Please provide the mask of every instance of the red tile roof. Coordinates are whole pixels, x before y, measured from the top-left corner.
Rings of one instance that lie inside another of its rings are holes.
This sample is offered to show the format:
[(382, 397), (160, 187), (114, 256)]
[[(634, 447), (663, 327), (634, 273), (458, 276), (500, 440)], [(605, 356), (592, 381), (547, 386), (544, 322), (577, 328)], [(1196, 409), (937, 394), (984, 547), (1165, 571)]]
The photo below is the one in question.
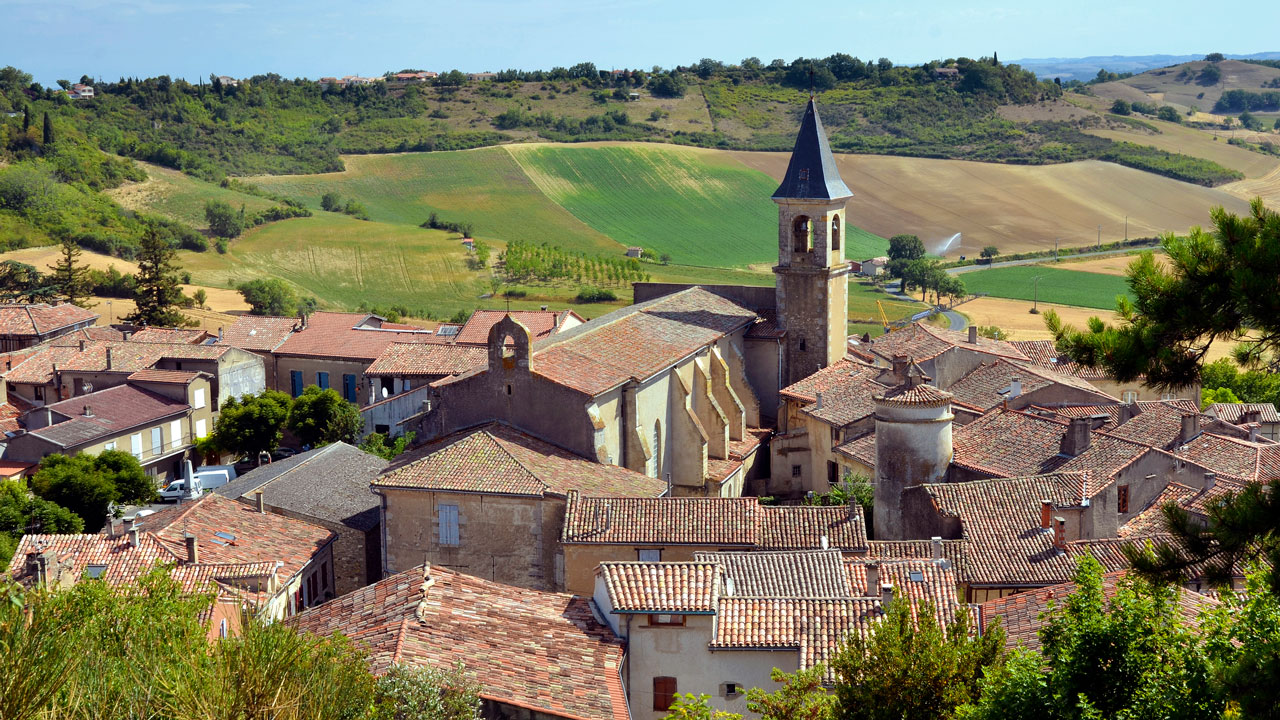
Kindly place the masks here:
[(185, 385), (200, 377), (201, 373), (185, 371), (148, 369), (138, 371), (129, 375), (127, 379), (131, 381)]
[[(1065, 600), (1078, 589), (1073, 581), (1024, 592), (980, 604), (981, 628), (984, 632), (998, 618), (1006, 634), (1006, 644), (1010, 648), (1021, 646), (1033, 651), (1041, 648), (1039, 633), (1048, 622), (1046, 615), (1054, 607), (1061, 607)], [(1204, 595), (1179, 587), (1177, 591), (1176, 609), (1183, 623), (1194, 630), (1199, 628), (1202, 614), (1218, 605), (1217, 601)], [(1126, 570), (1103, 574), (1103, 593), (1109, 599), (1113, 598), (1127, 574)]]
[(730, 440), (725, 458), (718, 458), (708, 457), (706, 478), (722, 483), (743, 465), (746, 458), (766, 445), (773, 433), (770, 429), (746, 427), (742, 440)]
[(1163, 508), (1167, 503), (1182, 504), (1197, 495), (1200, 491), (1172, 481), (1144, 508), (1118, 529), (1118, 536), (1125, 538), (1130, 538), (1168, 532), (1164, 521)]
[(1200, 431), (1241, 439), (1248, 439), (1248, 430), (1201, 413), (1197, 409), (1189, 411), (1172, 402), (1142, 402), (1134, 405), (1138, 412), (1125, 422), (1107, 430), (1108, 434), (1174, 452), (1181, 444), (1183, 417), (1196, 416)]
[(128, 339), (132, 342), (147, 342), (199, 344), (214, 337), (206, 331), (197, 329), (146, 327), (133, 333)]
[(445, 344), (403, 343), (391, 343), (365, 372), (366, 376), (380, 377), (423, 376), (441, 376), (454, 375), (485, 366), (487, 362), (488, 352), (487, 347)]
[(655, 497), (666, 491), (666, 482), (621, 467), (590, 461), (500, 423), (490, 423), (480, 428), (459, 432), (410, 453), (374, 480), (373, 487), (395, 487), (442, 491), (476, 492), (532, 496), (557, 495), (563, 497), (572, 491), (586, 492), (596, 495)]
[(99, 313), (70, 304), (51, 305), (42, 304), (10, 304), (0, 305), (0, 335), (23, 337), (39, 337), (80, 323), (90, 323), (100, 317)]
[(721, 566), (714, 561), (673, 563), (653, 562), (603, 562), (596, 571), (604, 581), (614, 613), (657, 613), (714, 614), (720, 594)]
[(0, 404), (0, 433), (14, 433), (21, 429), (20, 418), (35, 407), (32, 404), (11, 391), (7, 395), (7, 402)]
[(1107, 380), (1111, 378), (1104, 371), (1098, 368), (1089, 368), (1081, 365), (1057, 351), (1053, 340), (1030, 340), (1028, 341), (1009, 341), (1011, 345), (1030, 359), (1030, 361), (1041, 367), (1059, 373), (1087, 380)]
[[(55, 424), (31, 430), (29, 433), (65, 448), (74, 448), (139, 427), (156, 424), (169, 418), (186, 414), (191, 407), (187, 404), (132, 385), (121, 385), (48, 405), (55, 415)], [(86, 408), (92, 411), (92, 415), (86, 415)], [(58, 415), (67, 419), (58, 421)]]
[(540, 713), (577, 720), (630, 720), (619, 673), (623, 662), (623, 644), (594, 617), (588, 599), (501, 585), (440, 567), (426, 568), (413, 568), (299, 614), (289, 622), (301, 630), (324, 636), (340, 632), (368, 650), (373, 671), (382, 674), (396, 663), (444, 668), (462, 661), (481, 684), (481, 697)]
[(452, 341), (459, 344), (466, 344), (487, 346), (490, 329), (508, 314), (528, 329), (532, 340), (539, 340), (549, 337), (569, 319), (574, 318), (580, 323), (585, 321), (572, 310), (558, 311), (517, 311), (475, 310)]
[(875, 402), (892, 406), (942, 407), (950, 404), (953, 398), (952, 394), (927, 384), (918, 385), (904, 384), (886, 390), (874, 396)]
[(860, 506), (763, 506), (754, 498), (615, 498), (583, 497), (575, 493), (569, 496), (561, 539), (563, 543), (592, 544), (737, 546), (779, 550), (820, 549), (825, 536), (829, 547), (851, 550), (865, 548), (867, 543), (865, 525)]
[(426, 343), (435, 341), (435, 334), (425, 330), (409, 331), (379, 329), (380, 319), (367, 314), (355, 313), (318, 312), (309, 316), (306, 327), (291, 334), (273, 352), (282, 355), (312, 357), (338, 358), (373, 361), (391, 344), (397, 342), (415, 342)]
[[(232, 349), (225, 346), (194, 345), (183, 343), (147, 343), (96, 341), (85, 341), (83, 351), (79, 341), (62, 344), (56, 343), (43, 347), (20, 362), (15, 360), (11, 369), (3, 373), (4, 378), (11, 383), (34, 384), (47, 384), (53, 381), (53, 369), (55, 364), (59, 372), (117, 372), (125, 374), (150, 368), (163, 359), (198, 360), (216, 360)], [(107, 370), (107, 350), (111, 351), (111, 370)]]
[(289, 337), (299, 323), (298, 318), (289, 317), (242, 315), (230, 327), (225, 328), (217, 344), (232, 346), (251, 351), (273, 351)]
[(1090, 401), (1094, 403), (1119, 402), (1083, 380), (1040, 368), (1028, 363), (999, 358), (982, 364), (948, 387), (949, 391), (960, 401), (970, 406), (988, 411), (1010, 397), (1013, 379), (1018, 377), (1021, 387), (1020, 394), (1025, 395), (1055, 385), (1076, 391), (1071, 397), (1077, 402)]
[[(849, 358), (846, 358), (782, 390), (781, 394), (785, 397), (806, 403), (805, 413), (835, 427), (842, 427), (868, 416), (875, 410), (875, 404), (871, 397), (885, 391), (887, 387), (875, 381), (881, 370)], [(818, 404), (818, 394), (822, 399)]]
[(1267, 481), (1280, 477), (1280, 444), (1255, 443), (1205, 432), (1172, 452), (1178, 456), (1216, 473), (1243, 481)]
[(874, 339), (869, 350), (887, 361), (898, 355), (905, 355), (918, 363), (934, 358), (953, 347), (984, 354), (1027, 361), (1027, 356), (1011, 343), (978, 336), (977, 343), (969, 343), (966, 333), (940, 329), (921, 322), (916, 322), (903, 328)]
[(1062, 454), (1062, 440), (1068, 429), (1069, 423), (1020, 411), (998, 410), (989, 413), (955, 430), (953, 437), (953, 464), (996, 477), (1016, 477), (1058, 472), (1090, 471), (1100, 486), (1116, 472), (1151, 450), (1148, 446), (1120, 438), (1098, 431), (1090, 431), (1090, 448), (1073, 457)]
[(1250, 412), (1255, 412), (1259, 414), (1258, 422), (1267, 423), (1280, 423), (1280, 414), (1273, 403), (1213, 403), (1204, 410), (1206, 414), (1215, 416), (1221, 420), (1237, 425), (1245, 423), (1245, 415)]

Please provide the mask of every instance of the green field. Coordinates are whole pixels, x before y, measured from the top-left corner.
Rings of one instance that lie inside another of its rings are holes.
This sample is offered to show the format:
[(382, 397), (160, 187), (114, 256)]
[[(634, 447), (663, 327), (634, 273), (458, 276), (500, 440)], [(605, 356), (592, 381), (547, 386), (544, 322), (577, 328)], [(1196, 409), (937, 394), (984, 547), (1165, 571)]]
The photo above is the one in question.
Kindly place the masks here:
[(108, 196), (130, 209), (144, 209), (162, 216), (186, 223), (198, 229), (207, 229), (204, 208), (206, 200), (225, 201), (237, 210), (243, 206), (247, 213), (253, 213), (281, 204), (267, 199), (229, 189), (164, 167), (140, 162), (148, 174), (147, 181), (137, 184), (130, 184), (105, 192)]
[[(969, 294), (985, 294), (995, 297), (1030, 301), (1037, 298), (1043, 302), (1109, 310), (1114, 309), (1117, 295), (1128, 294), (1126, 279), (1121, 276), (1028, 265), (997, 268), (966, 273), (961, 276)], [(1040, 277), (1037, 296), (1034, 278)]]

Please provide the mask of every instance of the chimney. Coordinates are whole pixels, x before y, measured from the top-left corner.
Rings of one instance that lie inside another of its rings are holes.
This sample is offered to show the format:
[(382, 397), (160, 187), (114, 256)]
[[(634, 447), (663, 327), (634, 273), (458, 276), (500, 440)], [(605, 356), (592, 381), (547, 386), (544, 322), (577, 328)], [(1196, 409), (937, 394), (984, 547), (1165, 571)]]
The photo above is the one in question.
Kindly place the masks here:
[(1091, 429), (1099, 429), (1105, 426), (1110, 419), (1109, 415), (1105, 413), (1099, 413), (1097, 414), (1090, 415), (1090, 422)]
[(1065, 550), (1066, 540), (1066, 520), (1062, 517), (1058, 516), (1053, 518), (1053, 525), (1054, 529), (1053, 536), (1053, 543), (1054, 547), (1060, 550)]
[(897, 384), (901, 384), (905, 380), (907, 367), (909, 366), (909, 358), (905, 355), (894, 355), (891, 362), (893, 375)]
[(1213, 489), (1216, 484), (1216, 473), (1212, 472), (1206, 472), (1204, 475), (1204, 490), (1207, 492)]
[(968, 343), (973, 344), (977, 344), (978, 340), (978, 329), (976, 325), (970, 324), (968, 328)]
[(83, 413), (85, 417), (93, 417), (93, 413), (90, 405), (85, 404)]
[(883, 611), (887, 612), (893, 600), (893, 587), (891, 583), (887, 582), (880, 583), (880, 594)]
[(184, 536), (186, 545), (187, 555), (187, 560), (189, 564), (198, 564), (199, 558), (197, 539), (195, 535), (187, 532)]
[(223, 340), (224, 336), (224, 328), (220, 326), (218, 329), (218, 341), (220, 342)]
[(1130, 403), (1123, 403), (1119, 409), (1119, 415), (1117, 421), (1117, 425), (1121, 425), (1134, 417), (1136, 413), (1134, 404)]
[(113, 517), (109, 519), (109, 531), (108, 536), (112, 538), (119, 537), (122, 531), (123, 522), (120, 519)]
[(1050, 529), (1053, 509), (1052, 501), (1047, 499), (1041, 499), (1041, 516), (1040, 527), (1045, 530)]
[(939, 536), (933, 536), (931, 539), (932, 559), (936, 561), (942, 559), (943, 555), (943, 547), (942, 538)]
[(261, 514), (265, 513), (264, 496), (263, 491), (259, 490), (255, 494), (256, 511)]
[(299, 310), (298, 316), (299, 318), (299, 329), (304, 330), (308, 327), (308, 316), (305, 310)]
[(1184, 415), (1181, 419), (1181, 430), (1179, 440), (1181, 444), (1186, 444), (1200, 434), (1199, 416), (1197, 412), (1192, 414)]
[(1259, 426), (1255, 421), (1248, 424), (1248, 442), (1257, 442)]
[(1089, 449), (1091, 440), (1091, 419), (1087, 418), (1072, 418), (1069, 426), (1062, 439), (1060, 449), (1061, 453), (1070, 457), (1076, 457)]
[(47, 552), (29, 553), (27, 557), (27, 565), (28, 573), (32, 573), (36, 575), (37, 584), (40, 586), (46, 586), (48, 581), (48, 560), (49, 553)]
[(1021, 377), (1016, 375), (1011, 378), (1010, 389), (1008, 396), (1009, 399), (1015, 398), (1020, 396), (1022, 391)]
[(873, 597), (873, 593), (876, 588), (880, 586), (880, 565), (877, 561), (865, 565), (866, 579), (866, 589), (865, 594), (869, 597)]
[(134, 548), (138, 547), (140, 542), (139, 531), (135, 523), (128, 530), (129, 545)]
[(814, 409), (816, 411), (822, 410), (822, 405), (823, 401), (822, 392), (816, 392), (816, 403)]
[(52, 411), (47, 405), (43, 409), (43, 427), (47, 427), (53, 425)]
[(126, 342), (130, 340), (134, 332), (133, 330), (122, 330), (122, 340)]
[(106, 370), (113, 370), (113, 351), (111, 347), (107, 347), (105, 352), (106, 358)]
[(1259, 423), (1261, 418), (1261, 410), (1252, 409), (1244, 412), (1243, 417), (1243, 422), (1247, 424), (1254, 423)]
[(79, 351), (83, 353), (86, 349), (86, 340), (82, 338), (79, 342)]

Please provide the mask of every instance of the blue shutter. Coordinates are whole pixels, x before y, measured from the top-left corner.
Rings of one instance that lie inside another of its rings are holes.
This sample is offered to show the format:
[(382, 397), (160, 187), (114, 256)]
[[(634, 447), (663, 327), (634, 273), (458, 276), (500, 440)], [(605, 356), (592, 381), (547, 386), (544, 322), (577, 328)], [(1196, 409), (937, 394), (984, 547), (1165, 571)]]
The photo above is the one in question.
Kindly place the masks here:
[(303, 376), (301, 371), (295, 370), (290, 371), (291, 393), (293, 397), (297, 397), (301, 395), (303, 390)]
[(358, 404), (356, 392), (356, 376), (352, 374), (343, 374), (343, 394), (345, 399), (354, 404)]
[(328, 389), (329, 387), (329, 372), (321, 372), (317, 371), (317, 384), (321, 390)]
[(439, 545), (444, 546), (456, 546), (460, 545), (458, 515), (458, 505), (440, 504), (438, 508), (439, 516)]

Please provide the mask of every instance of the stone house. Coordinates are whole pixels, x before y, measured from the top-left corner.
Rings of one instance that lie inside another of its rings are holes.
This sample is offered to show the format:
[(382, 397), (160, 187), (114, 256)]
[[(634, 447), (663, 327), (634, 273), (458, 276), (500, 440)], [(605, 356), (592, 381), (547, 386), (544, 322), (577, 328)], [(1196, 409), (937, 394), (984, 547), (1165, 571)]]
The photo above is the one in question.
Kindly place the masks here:
[(789, 673), (821, 663), (827, 664), (826, 682), (835, 680), (828, 662), (851, 633), (867, 634), (880, 619), (889, 603), (905, 602), (916, 608), (931, 601), (940, 622), (948, 623), (966, 609), (956, 600), (954, 571), (946, 560), (868, 561), (843, 558), (839, 551), (746, 553), (724, 552), (698, 553), (691, 562), (606, 562), (597, 571), (593, 601), (615, 634), (627, 642), (628, 653), (625, 689), (632, 719), (657, 720), (665, 716), (676, 694), (707, 694), (714, 709), (748, 715), (745, 696), (750, 688), (778, 689), (770, 676), (774, 667)]
[(582, 325), (586, 321), (573, 310), (504, 311), (479, 309), (474, 311), (449, 342), (487, 348), (490, 329), (509, 315), (528, 329), (533, 341), (537, 342), (557, 333)]
[(209, 377), (212, 407), (215, 413), (227, 397), (259, 392), (265, 387), (265, 370), (262, 361), (252, 353), (228, 346), (198, 345), (185, 342), (147, 342), (91, 340), (55, 341), (32, 351), (8, 357), (0, 376), (9, 391), (36, 405), (56, 402), (125, 383), (131, 374), (143, 370), (165, 370), (206, 373)]
[(380, 399), (361, 408), (365, 435), (376, 432), (393, 437), (404, 434), (405, 423), (420, 415), (430, 395), (429, 383), (485, 366), (488, 356), (487, 348), (469, 345), (445, 344), (393, 343), (386, 348), (364, 373)]
[(175, 505), (141, 519), (114, 520), (99, 534), (63, 535), (27, 535), (22, 538), (8, 568), (8, 577), (25, 585), (70, 586), (84, 578), (101, 580), (119, 586), (134, 586), (141, 575), (161, 564), (173, 565), (172, 576), (191, 592), (213, 588), (220, 599), (210, 631), (211, 636), (227, 635), (239, 627), (240, 609), (267, 620), (280, 620), (332, 596), (332, 532), (313, 524), (273, 514), (262, 514), (244, 505), (210, 494), (194, 502)]
[(279, 389), (274, 352), (299, 326), (301, 320), (291, 317), (240, 315), (229, 328), (219, 328), (219, 334), (216, 344), (230, 346), (251, 352), (263, 360), (264, 366), (265, 388)]
[(963, 414), (966, 422), (999, 406), (1015, 409), (1023, 409), (1033, 405), (1046, 408), (1108, 404), (1118, 404), (1118, 399), (1110, 396), (1081, 379), (1047, 370), (1030, 363), (1002, 358), (998, 358), (981, 364), (945, 388), (954, 398), (953, 403), (964, 408), (957, 408), (957, 423)]
[(218, 495), (239, 501), (257, 509), (302, 520), (328, 529), (336, 535), (332, 548), (334, 592), (340, 596), (377, 581), (382, 578), (381, 528), (378, 498), (370, 492), (370, 483), (389, 465), (388, 461), (340, 441), (256, 468), (214, 491)]
[(211, 432), (214, 423), (209, 376), (203, 373), (184, 371), (144, 370), (130, 374), (126, 383), (34, 409), (25, 419), (26, 430), (10, 438), (4, 452), (5, 460), (34, 463), (51, 454), (75, 455), (81, 453), (97, 454), (105, 450), (130, 451), (146, 471), (160, 485), (181, 474), (184, 461), (190, 458), (195, 441)]
[(982, 364), (1001, 359), (1025, 362), (1030, 359), (1010, 342), (990, 339), (978, 335), (976, 326), (970, 325), (967, 332), (946, 330), (921, 322), (915, 322), (903, 328), (875, 338), (869, 343), (859, 343), (858, 350), (874, 359), (875, 364), (890, 368), (896, 359), (905, 358), (908, 362), (915, 363), (937, 388), (946, 389)]
[(1147, 387), (1142, 379), (1131, 382), (1121, 383), (1099, 368), (1088, 368), (1080, 365), (1068, 357), (1058, 352), (1052, 340), (1031, 340), (1027, 341), (1012, 341), (1008, 343), (1020, 351), (1033, 363), (1043, 368), (1084, 380), (1105, 393), (1128, 403), (1139, 401), (1187, 399), (1199, 404), (1201, 397), (1201, 387), (1197, 384), (1171, 390), (1159, 389)]
[(412, 567), (290, 619), (290, 626), (322, 637), (340, 632), (366, 650), (372, 672), (381, 676), (395, 664), (446, 669), (461, 662), (480, 685), (481, 716), (487, 720), (518, 718), (537, 720), (629, 720), (624, 685), (626, 671), (625, 646), (593, 612), (589, 599), (504, 585), (431, 564)]
[(1240, 426), (1255, 423), (1259, 425), (1259, 435), (1264, 438), (1273, 442), (1280, 441), (1280, 416), (1274, 404), (1268, 403), (1215, 403), (1205, 408), (1205, 414), (1210, 415), (1231, 424)]
[(725, 550), (746, 551), (811, 550), (833, 549), (861, 556), (869, 551), (862, 506), (763, 506), (757, 498), (690, 498), (586, 497), (570, 491), (560, 542), (563, 549), (567, 591), (582, 594), (593, 593), (596, 567), (604, 562), (638, 561), (647, 562), (692, 560), (698, 552)]
[(41, 303), (37, 304), (0, 304), (0, 352), (10, 352), (33, 346), (51, 339), (92, 326), (101, 315), (97, 313), (71, 304), (52, 305)]
[(560, 545), (568, 500), (573, 492), (605, 496), (655, 498), (669, 489), (664, 481), (612, 465), (596, 463), (502, 423), (490, 423), (474, 429), (458, 432), (404, 455), (372, 482), (372, 490), (381, 498), (383, 566), (388, 574), (402, 571), (424, 561), (497, 582), (538, 589), (557, 590), (565, 588), (565, 567)]
[(490, 329), (487, 363), (484, 367), (433, 383), (429, 409), (418, 424), (419, 438), (437, 438), (496, 419), (602, 464), (623, 467), (656, 478), (670, 479), (674, 494), (739, 495), (753, 469), (758, 448), (770, 432), (761, 429), (758, 395), (745, 368), (743, 337), (758, 318), (755, 313), (703, 289), (693, 288), (624, 308), (532, 344), (530, 331), (513, 318), (505, 318)]

